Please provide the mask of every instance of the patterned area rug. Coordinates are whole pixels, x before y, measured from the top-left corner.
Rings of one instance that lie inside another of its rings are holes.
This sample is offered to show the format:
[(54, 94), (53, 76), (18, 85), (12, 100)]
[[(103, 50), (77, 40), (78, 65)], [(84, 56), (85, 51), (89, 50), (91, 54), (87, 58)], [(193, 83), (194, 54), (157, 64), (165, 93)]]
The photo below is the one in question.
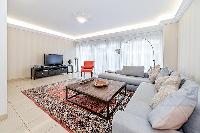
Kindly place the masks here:
[[(98, 116), (93, 114), (88, 111), (81, 108), (65, 100), (65, 86), (70, 82), (75, 82), (73, 81), (64, 81), (57, 83), (43, 86), (26, 90), (22, 91), (22, 93), (32, 100), (35, 104), (48, 114), (50, 117), (56, 121), (69, 132), (74, 133), (78, 132), (101, 133), (110, 133), (112, 130), (112, 118), (108, 121)], [(100, 112), (105, 115), (106, 110), (106, 106), (102, 103), (97, 103), (93, 100), (87, 97), (82, 95), (78, 95), (71, 100), (82, 103), (80, 104), (88, 107), (86, 108), (89, 108), (95, 111)], [(128, 92), (126, 96), (121, 105), (116, 110), (116, 111), (124, 109), (129, 101), (133, 95), (133, 92)], [(118, 100), (120, 99), (120, 94), (118, 97), (114, 98), (112, 102), (112, 106), (109, 108), (112, 109), (116, 105)], [(73, 95), (71, 91), (70, 93), (68, 94)]]

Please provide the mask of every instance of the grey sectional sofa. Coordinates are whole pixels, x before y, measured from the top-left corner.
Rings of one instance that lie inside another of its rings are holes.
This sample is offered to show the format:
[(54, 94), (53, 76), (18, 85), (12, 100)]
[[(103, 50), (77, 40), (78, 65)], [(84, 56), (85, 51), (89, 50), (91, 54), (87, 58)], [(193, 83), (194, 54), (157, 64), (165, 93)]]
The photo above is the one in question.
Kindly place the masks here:
[(118, 81), (125, 82), (128, 84), (127, 87), (128, 90), (135, 91), (139, 85), (143, 82), (151, 83), (152, 82), (148, 79), (150, 78), (145, 78), (145, 75), (142, 77), (129, 76), (120, 74), (120, 71), (116, 72), (116, 73), (114, 72), (110, 73), (106, 72), (98, 75), (98, 78), (108, 79), (110, 80), (114, 80)]
[(140, 77), (130, 76), (123, 75), (114, 73), (105, 73), (98, 75), (99, 78), (103, 78), (111, 80), (113, 80), (125, 82), (128, 84), (138, 86), (143, 82), (146, 82), (151, 83), (151, 80), (150, 82), (149, 78)]
[[(128, 104), (124, 111), (119, 111), (114, 115), (113, 119), (112, 128), (112, 132), (115, 133), (177, 133), (181, 132), (188, 133), (200, 133), (200, 91), (199, 94), (199, 100), (198, 104), (188, 122), (184, 125), (180, 131), (172, 130), (153, 130), (151, 126), (147, 119), (148, 114), (150, 113), (152, 109), (149, 105), (151, 100), (155, 94), (156, 92), (154, 84), (148, 83), (149, 82), (144, 82), (139, 85), (139, 86), (134, 95)], [(188, 78), (183, 85), (184, 86), (190, 87), (194, 84), (197, 85), (193, 82), (191, 82)]]

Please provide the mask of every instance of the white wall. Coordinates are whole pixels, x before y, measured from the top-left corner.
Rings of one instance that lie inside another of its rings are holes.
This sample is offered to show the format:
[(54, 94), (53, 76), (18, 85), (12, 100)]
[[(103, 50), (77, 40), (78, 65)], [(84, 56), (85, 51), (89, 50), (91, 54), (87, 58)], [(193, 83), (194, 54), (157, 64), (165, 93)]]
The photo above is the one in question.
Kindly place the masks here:
[(178, 29), (179, 36), (179, 40), (178, 38), (179, 43), (178, 48), (179, 48), (178, 55), (178, 60), (179, 58), (178, 65), (179, 71), (185, 74), (186, 75), (191, 77), (200, 83), (200, 0), (194, 0), (192, 4), (184, 15), (181, 19), (179, 23), (179, 31)]
[(2, 119), (7, 113), (7, 26), (6, 22), (7, 12), (7, 0), (0, 0), (0, 64), (1, 62), (0, 67), (0, 119)]
[(21, 78), (30, 77), (30, 71), (31, 67), (38, 64), (38, 65), (42, 65), (43, 63), (43, 55), (52, 53), (53, 54), (63, 54), (64, 56), (64, 63), (66, 63), (68, 59), (73, 58), (74, 58), (75, 54), (75, 50), (73, 46), (73, 42), (69, 40), (55, 36), (50, 35), (43, 33), (41, 33), (30, 30), (20, 28), (12, 27), (9, 26), (8, 29), (8, 79), (14, 79)]
[(172, 24), (168, 24), (163, 27), (164, 49), (164, 66), (166, 66), (174, 70), (177, 70), (178, 64), (178, 24), (176, 23)]

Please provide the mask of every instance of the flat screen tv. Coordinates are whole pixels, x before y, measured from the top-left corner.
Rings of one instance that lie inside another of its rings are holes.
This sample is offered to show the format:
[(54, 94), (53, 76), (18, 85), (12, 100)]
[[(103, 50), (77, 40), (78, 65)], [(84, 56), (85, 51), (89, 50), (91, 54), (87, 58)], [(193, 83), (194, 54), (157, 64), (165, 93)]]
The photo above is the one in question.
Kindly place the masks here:
[(62, 65), (63, 63), (63, 55), (54, 54), (50, 54), (48, 55), (44, 55), (44, 65), (47, 66), (53, 66)]

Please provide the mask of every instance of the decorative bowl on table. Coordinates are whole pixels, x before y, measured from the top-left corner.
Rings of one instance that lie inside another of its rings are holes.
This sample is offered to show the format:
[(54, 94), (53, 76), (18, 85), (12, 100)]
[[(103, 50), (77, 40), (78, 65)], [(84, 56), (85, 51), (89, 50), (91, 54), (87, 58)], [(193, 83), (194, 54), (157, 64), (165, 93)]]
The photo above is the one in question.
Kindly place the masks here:
[(94, 82), (93, 82), (95, 87), (101, 87), (108, 86), (109, 85), (109, 81), (105, 79), (95, 79)]
[(87, 79), (81, 79), (79, 83), (81, 84), (85, 84), (89, 82), (94, 80), (94, 78), (91, 78)]

